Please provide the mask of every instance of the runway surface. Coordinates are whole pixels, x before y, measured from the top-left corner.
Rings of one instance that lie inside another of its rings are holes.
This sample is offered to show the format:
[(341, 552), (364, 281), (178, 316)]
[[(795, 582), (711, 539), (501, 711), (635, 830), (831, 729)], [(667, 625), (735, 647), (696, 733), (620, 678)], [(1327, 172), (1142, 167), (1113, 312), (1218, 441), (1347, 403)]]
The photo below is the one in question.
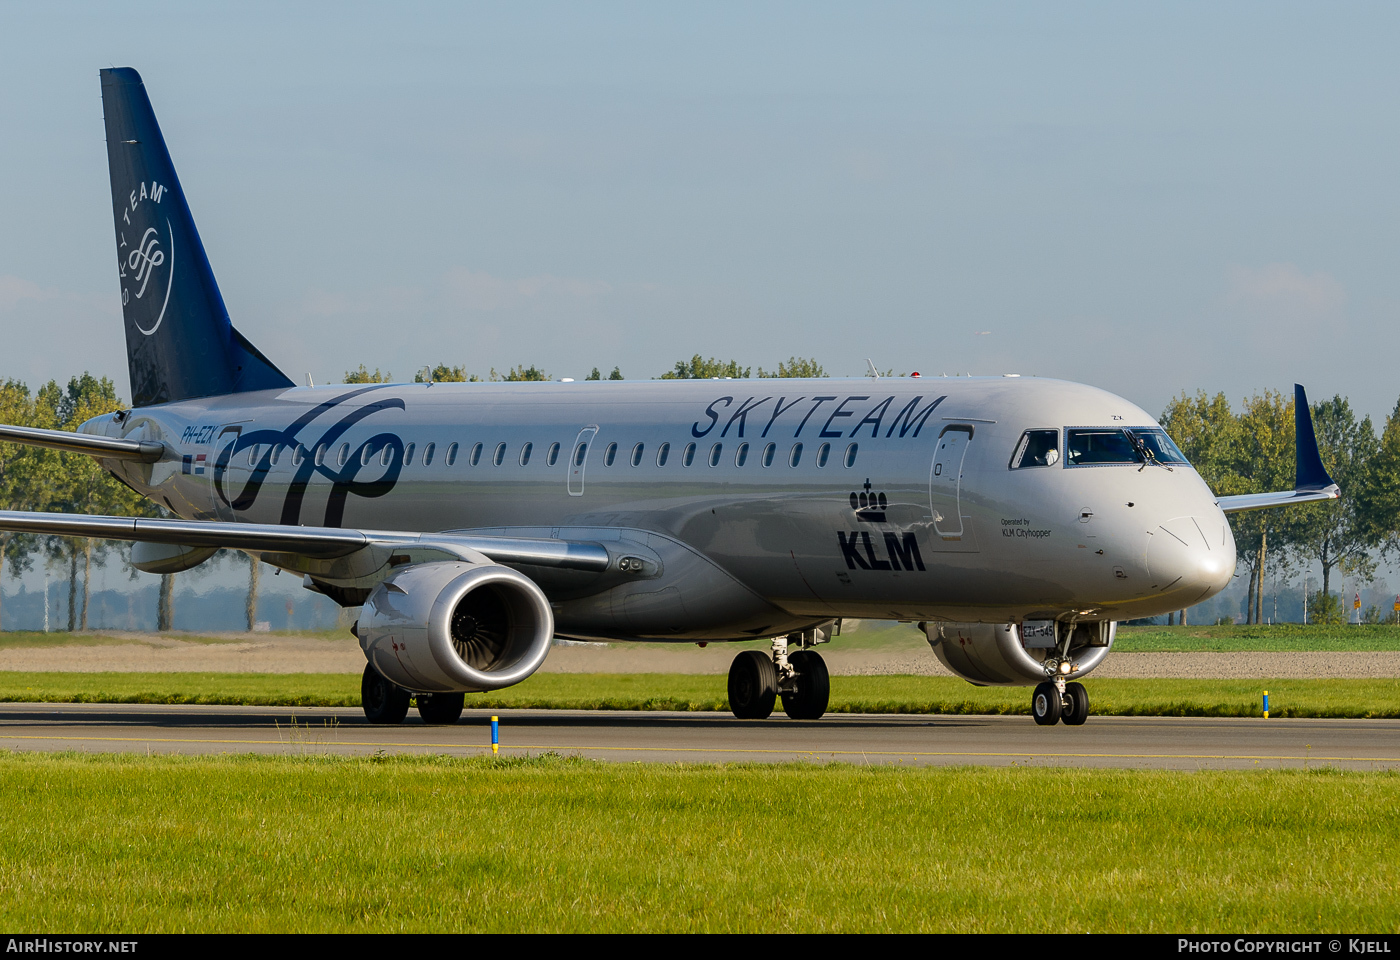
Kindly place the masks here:
[[(1037, 727), (1029, 717), (955, 716), (830, 715), (818, 721), (742, 721), (716, 713), (519, 710), (500, 713), (501, 751), (506, 757), (549, 752), (622, 762), (780, 762), (795, 761), (935, 765), (966, 764), (1192, 769), (1230, 769), (1329, 766), (1354, 769), (1400, 769), (1400, 721), (1093, 717), (1082, 727)], [(0, 750), (207, 754), (356, 754), (393, 753), (481, 755), (490, 753), (489, 712), (468, 711), (456, 726), (424, 726), (412, 712), (404, 725), (368, 725), (359, 709), (81, 704), (0, 704)]]

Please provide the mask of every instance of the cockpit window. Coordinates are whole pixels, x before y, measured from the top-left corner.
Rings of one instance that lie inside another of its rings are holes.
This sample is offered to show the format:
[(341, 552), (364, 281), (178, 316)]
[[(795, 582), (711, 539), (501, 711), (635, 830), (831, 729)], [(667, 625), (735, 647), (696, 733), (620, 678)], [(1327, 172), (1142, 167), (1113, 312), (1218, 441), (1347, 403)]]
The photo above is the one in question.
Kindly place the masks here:
[(1165, 432), (1159, 428), (1133, 428), (1129, 431), (1138, 441), (1150, 459), (1163, 464), (1171, 463), (1188, 464), (1188, 460)]
[(1072, 466), (1112, 464), (1139, 464), (1145, 461), (1135, 442), (1125, 430), (1108, 428), (1093, 429), (1067, 429), (1067, 463)]
[(1050, 466), (1059, 462), (1059, 431), (1054, 429), (1047, 430), (1028, 430), (1022, 435), (1009, 464), (1010, 469), (1038, 466)]

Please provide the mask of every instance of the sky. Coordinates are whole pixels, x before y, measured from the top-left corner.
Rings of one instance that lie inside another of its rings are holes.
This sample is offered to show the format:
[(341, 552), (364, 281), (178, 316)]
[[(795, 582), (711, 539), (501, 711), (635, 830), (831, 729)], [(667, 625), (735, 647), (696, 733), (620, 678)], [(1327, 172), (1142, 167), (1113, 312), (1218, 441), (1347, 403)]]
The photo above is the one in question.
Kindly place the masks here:
[(696, 352), (771, 370), (790, 356), (814, 357), (833, 375), (861, 375), (869, 356), (881, 370), (1052, 376), (1095, 384), (1157, 412), (1184, 390), (1244, 396), (1302, 381), (1314, 399), (1341, 393), (1380, 424), (1400, 399), (1400, 269), (1399, 5), (1335, 3), (657, 4), (29, 4), (0, 2), (0, 375), (33, 383), (90, 369), (128, 387), (97, 71), (110, 65), (141, 71), (235, 325), (296, 381), (334, 382), (362, 362), (405, 378), (441, 361), (479, 373), (533, 363), (561, 378), (619, 366), (627, 378), (655, 377)]

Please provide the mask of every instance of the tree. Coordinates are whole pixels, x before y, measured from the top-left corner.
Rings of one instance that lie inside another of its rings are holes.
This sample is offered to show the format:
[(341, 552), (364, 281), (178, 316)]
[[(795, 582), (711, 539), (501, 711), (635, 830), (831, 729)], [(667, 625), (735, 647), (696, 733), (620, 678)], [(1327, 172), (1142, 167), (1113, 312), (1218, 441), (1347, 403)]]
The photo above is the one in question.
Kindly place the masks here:
[(392, 376), (390, 372), (381, 373), (378, 367), (371, 373), (366, 367), (362, 362), (356, 371), (346, 371), (343, 382), (347, 384), (371, 384), (392, 382)]
[(527, 368), (523, 366), (512, 366), (507, 374), (501, 375), (493, 367), (490, 372), (489, 379), (494, 382), (503, 381), (515, 382), (528, 381), (547, 381), (551, 379), (549, 374), (533, 365)]
[[(58, 453), (52, 461), (55, 468), (48, 472), (48, 509), (58, 512), (109, 515), (140, 515), (149, 513), (149, 506), (144, 499), (99, 466), (95, 460), (85, 454)], [(40, 390), (36, 407), (36, 418), (49, 420), (52, 428), (75, 431), (88, 419), (125, 408), (111, 380), (85, 374), (71, 378), (65, 390), (52, 381)], [(87, 539), (49, 538), (50, 561), (67, 562), (69, 569), (69, 630), (86, 629), (91, 596), (90, 577), (92, 566), (102, 566), (111, 547), (110, 542)], [(77, 597), (78, 563), (81, 555), (83, 569), (81, 606)]]
[(1370, 552), (1381, 540), (1372, 509), (1367, 506), (1366, 491), (1377, 487), (1377, 482), (1372, 476), (1379, 445), (1369, 416), (1358, 421), (1346, 398), (1335, 397), (1313, 404), (1313, 417), (1319, 448), (1324, 465), (1343, 493), (1341, 499), (1294, 508), (1289, 518), (1292, 536), (1300, 554), (1318, 562), (1322, 568), (1322, 592), (1329, 592), (1331, 571), (1334, 567), (1368, 581), (1374, 576), (1376, 563)]
[(624, 379), (619, 366), (615, 366), (608, 376), (608, 381), (621, 381)]
[(780, 361), (776, 372), (768, 372), (760, 367), (758, 373), (759, 378), (821, 378), (829, 376), (820, 364), (813, 358), (808, 359), (792, 357), (785, 364)]
[[(1294, 483), (1295, 453), (1294, 400), (1276, 391), (1267, 390), (1246, 400), (1229, 447), (1234, 474), (1242, 481), (1242, 492), (1265, 492), (1289, 489)], [(1233, 514), (1229, 519), (1234, 533), (1238, 557), (1251, 571), (1247, 602), (1246, 623), (1262, 623), (1262, 603), (1266, 568), (1272, 552), (1276, 566), (1287, 564), (1293, 526), (1287, 511), (1257, 510)]]
[[(49, 502), (47, 487), (57, 455), (54, 451), (8, 443), (0, 443), (0, 509), (25, 511), (45, 508)], [(25, 383), (12, 379), (0, 384), (0, 422), (23, 426), (52, 426), (37, 422), (35, 401)], [(33, 535), (4, 532), (0, 534), (0, 571), (8, 561), (12, 576), (19, 576), (32, 565), (32, 556), (41, 539)]]
[(441, 363), (429, 369), (427, 367), (415, 374), (414, 382), (422, 383), (429, 382), (478, 382), (479, 378), (474, 375), (467, 375), (464, 366), (449, 366)]
[(749, 377), (751, 368), (739, 366), (736, 360), (722, 362), (712, 357), (707, 360), (697, 353), (688, 361), (678, 361), (672, 371), (662, 374), (659, 379), (709, 379), (724, 378), (741, 379)]
[(1368, 528), (1371, 540), (1381, 545), (1383, 554), (1393, 557), (1400, 554), (1400, 400), (1388, 417), (1362, 488), (1358, 493), (1361, 513)]

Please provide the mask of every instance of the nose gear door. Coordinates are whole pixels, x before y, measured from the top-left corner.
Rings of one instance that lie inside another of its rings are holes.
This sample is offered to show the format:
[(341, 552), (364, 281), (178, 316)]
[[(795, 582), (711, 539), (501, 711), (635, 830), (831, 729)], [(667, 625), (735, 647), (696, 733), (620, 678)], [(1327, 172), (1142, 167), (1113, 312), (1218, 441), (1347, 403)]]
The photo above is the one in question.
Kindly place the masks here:
[(965, 459), (973, 434), (973, 428), (968, 425), (949, 425), (940, 435), (931, 469), (929, 485), (930, 501), (935, 532), (942, 541), (962, 542), (965, 534), (964, 521), (961, 511), (961, 495)]

